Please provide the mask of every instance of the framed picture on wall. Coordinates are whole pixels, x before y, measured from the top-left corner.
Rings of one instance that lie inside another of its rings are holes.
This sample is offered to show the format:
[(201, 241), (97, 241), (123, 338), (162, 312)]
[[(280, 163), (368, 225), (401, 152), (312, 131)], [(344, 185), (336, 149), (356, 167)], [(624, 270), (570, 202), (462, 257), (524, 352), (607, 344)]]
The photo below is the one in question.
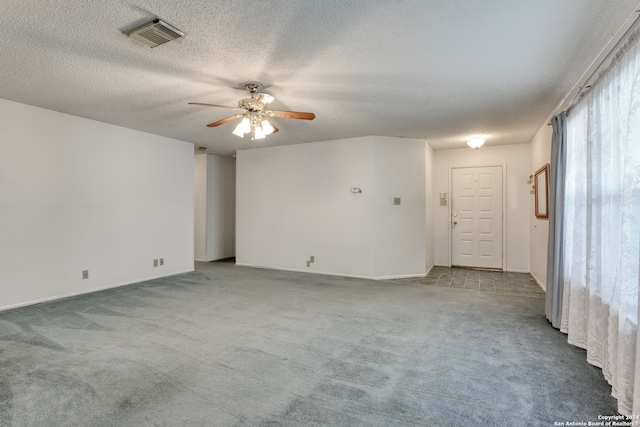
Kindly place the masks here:
[(549, 215), (549, 164), (547, 163), (535, 172), (534, 177), (535, 205), (535, 217), (541, 219), (548, 219)]

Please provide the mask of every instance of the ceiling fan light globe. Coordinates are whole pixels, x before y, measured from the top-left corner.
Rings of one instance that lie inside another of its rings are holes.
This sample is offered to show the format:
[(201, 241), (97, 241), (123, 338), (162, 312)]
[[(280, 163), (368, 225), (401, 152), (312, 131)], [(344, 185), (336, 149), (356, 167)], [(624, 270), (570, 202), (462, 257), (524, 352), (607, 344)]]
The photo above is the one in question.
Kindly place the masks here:
[(251, 130), (251, 123), (249, 119), (250, 118), (244, 117), (238, 126), (237, 129), (244, 134), (250, 132)]
[(240, 127), (240, 125), (238, 125), (234, 130), (232, 133), (242, 138), (244, 137), (244, 133), (239, 129)]
[(255, 127), (254, 132), (254, 139), (263, 139), (265, 138), (265, 134), (262, 128), (258, 126), (259, 127)]
[(262, 119), (261, 125), (264, 135), (269, 135), (273, 133), (275, 129), (274, 128), (268, 120), (264, 119), (263, 121)]
[(271, 103), (275, 99), (274, 97), (270, 95), (265, 93), (261, 93), (259, 97), (259, 98), (262, 103), (263, 104), (267, 104)]
[(240, 123), (238, 125), (232, 133), (236, 135), (242, 137), (247, 133), (251, 132), (251, 127), (249, 119), (245, 116)]

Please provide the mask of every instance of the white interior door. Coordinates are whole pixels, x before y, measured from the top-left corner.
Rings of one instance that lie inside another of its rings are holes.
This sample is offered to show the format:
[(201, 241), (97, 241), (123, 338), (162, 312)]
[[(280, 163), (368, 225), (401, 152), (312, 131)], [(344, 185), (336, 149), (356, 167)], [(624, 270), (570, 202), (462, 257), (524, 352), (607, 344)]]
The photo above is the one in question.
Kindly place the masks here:
[(452, 168), (451, 226), (452, 266), (458, 266), (497, 269), (502, 269), (503, 249), (503, 201), (502, 166), (490, 166), (488, 167), (470, 167)]

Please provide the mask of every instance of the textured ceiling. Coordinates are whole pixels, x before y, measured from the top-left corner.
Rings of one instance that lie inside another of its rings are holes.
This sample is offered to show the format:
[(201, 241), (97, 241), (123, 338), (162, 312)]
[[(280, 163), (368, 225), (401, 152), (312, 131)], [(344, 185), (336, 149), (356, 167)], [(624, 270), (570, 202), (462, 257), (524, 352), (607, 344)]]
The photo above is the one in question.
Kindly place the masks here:
[[(528, 143), (577, 79), (633, 2), (626, 0), (243, 0), (101, 0), (1, 0), (0, 5), (0, 76), (0, 97), (87, 118), (192, 142), (212, 153), (230, 154), (239, 149), (374, 135), (427, 139), (435, 149), (462, 147), (469, 134), (489, 134), (488, 144)], [(270, 108), (315, 112), (315, 121), (272, 119), (281, 131), (258, 142), (232, 136), (235, 121), (213, 129), (205, 125), (233, 114), (231, 110), (188, 105), (188, 101), (233, 105), (246, 94), (243, 83), (258, 82), (276, 98)], [(181, 44), (173, 42), (151, 49), (128, 38), (121, 31), (156, 15), (188, 34)]]

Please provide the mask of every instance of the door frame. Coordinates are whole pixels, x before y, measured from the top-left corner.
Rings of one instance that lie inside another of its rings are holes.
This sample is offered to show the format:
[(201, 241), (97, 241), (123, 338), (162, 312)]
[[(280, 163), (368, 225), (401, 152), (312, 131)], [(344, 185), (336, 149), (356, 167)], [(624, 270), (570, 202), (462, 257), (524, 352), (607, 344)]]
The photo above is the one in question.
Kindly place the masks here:
[(507, 238), (507, 209), (506, 197), (507, 183), (507, 163), (482, 163), (480, 164), (449, 165), (448, 182), (448, 192), (449, 196), (448, 211), (448, 221), (447, 225), (448, 231), (448, 241), (449, 245), (448, 256), (448, 266), (452, 267), (453, 234), (451, 221), (453, 196), (452, 191), (452, 174), (454, 169), (486, 167), (502, 167), (502, 271), (507, 271), (507, 255), (508, 251), (506, 250)]

